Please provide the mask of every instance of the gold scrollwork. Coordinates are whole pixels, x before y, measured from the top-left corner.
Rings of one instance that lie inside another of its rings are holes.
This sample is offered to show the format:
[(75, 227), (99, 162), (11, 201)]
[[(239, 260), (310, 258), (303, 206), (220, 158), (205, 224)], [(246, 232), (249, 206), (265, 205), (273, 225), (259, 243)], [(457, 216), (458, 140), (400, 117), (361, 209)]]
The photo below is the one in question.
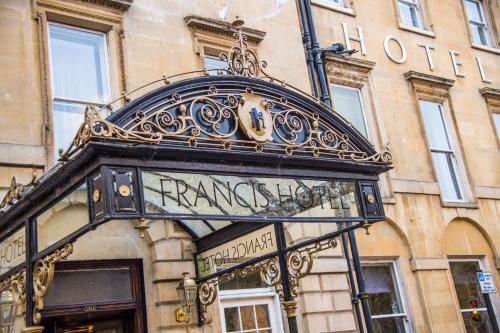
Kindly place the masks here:
[(34, 304), (33, 321), (35, 324), (39, 324), (41, 320), (41, 311), (44, 307), (43, 299), (47, 292), (53, 280), (55, 269), (55, 264), (60, 261), (68, 257), (73, 251), (73, 245), (69, 243), (62, 248), (57, 250), (43, 258), (36, 261), (33, 273), (33, 288), (34, 293), (33, 298)]
[(11, 205), (16, 201), (22, 198), (23, 194), (25, 190), (35, 185), (36, 181), (36, 174), (34, 174), (32, 179), (31, 182), (26, 185), (17, 182), (16, 177), (12, 177), (11, 184), (5, 196), (0, 204), (0, 211), (5, 207)]
[(14, 302), (20, 307), (21, 313), (25, 314), (26, 296), (26, 269), (24, 268), (14, 274), (8, 277), (2, 281), (0, 281), (0, 292), (5, 290), (9, 290), (12, 294), (14, 298)]
[(276, 292), (277, 292), (282, 300), (283, 298), (281, 283), (281, 276), (278, 258), (274, 257), (271, 258), (234, 271), (202, 282), (198, 289), (198, 296), (200, 305), (201, 321), (204, 322), (207, 318), (207, 307), (215, 301), (217, 296), (217, 287), (222, 284), (233, 280), (238, 277), (245, 277), (252, 273), (259, 272), (262, 282), (269, 287), (275, 287)]
[(314, 259), (313, 254), (331, 248), (337, 247), (337, 240), (334, 238), (321, 241), (309, 246), (291, 251), (287, 255), (287, 262), (290, 284), (291, 294), (295, 299), (299, 294), (300, 279), (301, 279), (309, 274), (312, 268)]

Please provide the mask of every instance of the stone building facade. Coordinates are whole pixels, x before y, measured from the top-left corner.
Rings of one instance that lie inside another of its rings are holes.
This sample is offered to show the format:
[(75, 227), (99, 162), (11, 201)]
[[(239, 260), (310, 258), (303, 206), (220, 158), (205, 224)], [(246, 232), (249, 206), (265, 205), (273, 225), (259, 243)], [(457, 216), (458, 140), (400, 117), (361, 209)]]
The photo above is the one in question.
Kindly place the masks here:
[[(380, 178), (386, 220), (356, 231), (376, 332), (493, 332), (482, 296), (474, 279), (476, 268), (492, 273), (495, 283), (500, 286), (500, 3), (496, 0), (310, 0), (317, 35), (322, 48), (337, 42), (359, 51), (350, 56), (325, 53), (323, 60), (334, 109), (353, 124), (379, 151), (389, 142), (395, 167)], [(0, 2), (0, 101), (0, 190), (5, 194), (14, 175), (19, 183), (29, 183), (35, 173), (39, 176), (56, 165), (58, 149), (65, 148), (83, 120), (83, 104), (105, 105), (125, 94), (125, 98), (112, 105), (114, 110), (145, 93), (137, 88), (156, 79), (161, 87), (163, 75), (208, 70), (219, 65), (216, 56), (233, 46), (231, 21), (242, 19), (250, 48), (267, 61), (269, 73), (310, 94), (313, 90), (306, 61), (298, 2), (289, 0), (6, 0)], [(265, 288), (244, 297), (227, 289), (209, 309), (205, 326), (197, 327), (198, 317), (186, 324), (177, 322), (174, 315), (179, 302), (176, 287), (183, 271), (195, 275), (193, 255), (196, 251), (190, 235), (173, 220), (151, 220), (143, 238), (136, 230), (137, 220), (113, 222), (98, 227), (99, 233), (87, 233), (76, 243), (69, 261), (142, 258), (144, 289), (143, 294), (148, 332), (219, 332), (231, 325), (224, 317), (224, 309), (248, 306), (255, 298), (276, 309), (270, 317), (274, 333), (288, 330), (275, 295)], [(347, 264), (340, 246), (318, 254), (310, 275), (302, 279), (297, 316), (299, 332), (354, 332), (360, 330), (353, 305)], [(294, 243), (331, 232), (332, 224), (295, 224), (286, 226), (288, 241)], [(66, 207), (54, 207), (50, 213), (51, 223), (71, 224), (85, 218), (75, 196)], [(64, 54), (64, 42), (91, 46), (102, 74), (85, 72), (84, 53)], [(500, 321), (500, 300), (497, 293), (490, 294), (496, 321)], [(80, 85), (96, 90), (95, 95), (75, 92), (66, 87)], [(25, 326), (20, 315), (13, 330), (17, 333)], [(102, 83), (88, 83), (98, 75)]]

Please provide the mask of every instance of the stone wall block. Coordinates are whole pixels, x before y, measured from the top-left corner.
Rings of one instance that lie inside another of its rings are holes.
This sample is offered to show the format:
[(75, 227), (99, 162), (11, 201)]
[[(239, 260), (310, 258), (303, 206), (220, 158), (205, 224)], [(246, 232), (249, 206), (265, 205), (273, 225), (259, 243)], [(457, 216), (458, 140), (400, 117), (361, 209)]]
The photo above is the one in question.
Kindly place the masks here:
[(150, 238), (150, 241), (153, 242), (153, 243), (166, 238), (166, 235), (165, 224), (164, 220), (150, 220), (148, 223), (149, 227), (150, 227), (147, 232)]
[(325, 312), (329, 312), (333, 311), (332, 296), (328, 293), (309, 293), (307, 294), (303, 294), (304, 304), (304, 313)]
[(173, 279), (177, 280), (182, 278), (182, 272), (188, 272), (193, 278), (195, 275), (195, 270), (194, 261), (188, 261), (176, 260), (174, 261), (158, 261), (153, 263), (153, 279), (156, 280)]
[(347, 292), (337, 292), (333, 293), (333, 306), (335, 311), (352, 310), (351, 293), (346, 291)]
[(350, 287), (348, 283), (348, 278), (347, 274), (343, 273), (338, 273), (340, 274), (324, 274), (320, 275), (321, 282), (322, 284), (323, 290), (349, 290)]
[(304, 324), (307, 325), (307, 332), (312, 333), (319, 333), (328, 332), (327, 321), (324, 314), (306, 314), (308, 315), (304, 315)]
[(321, 290), (320, 279), (319, 275), (311, 274), (310, 274), (301, 279), (300, 284), (301, 287), (303, 292), (312, 291), (319, 291)]
[(183, 255), (182, 246), (181, 240), (177, 239), (171, 239), (167, 240), (162, 240), (154, 244), (154, 251), (155, 256), (154, 260), (179, 260), (183, 259)]
[(339, 313), (334, 313), (328, 316), (328, 323), (330, 328), (330, 332), (354, 332), (356, 329), (356, 325), (353, 313), (351, 312), (337, 312)]
[(315, 258), (312, 268), (311, 273), (326, 273), (347, 272), (348, 270), (346, 260), (343, 258)]

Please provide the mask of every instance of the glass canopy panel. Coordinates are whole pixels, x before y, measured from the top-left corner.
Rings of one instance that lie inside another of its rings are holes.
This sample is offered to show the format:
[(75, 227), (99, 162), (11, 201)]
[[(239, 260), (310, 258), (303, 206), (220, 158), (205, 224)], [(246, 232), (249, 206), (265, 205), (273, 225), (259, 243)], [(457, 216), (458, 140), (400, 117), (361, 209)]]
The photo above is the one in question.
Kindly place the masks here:
[(215, 175), (154, 171), (142, 171), (146, 212), (150, 214), (162, 214), (184, 216), (210, 216), (267, 217), (290, 217), (306, 219), (311, 218), (340, 218), (359, 217), (358, 203), (356, 199), (356, 187), (354, 182), (325, 180), (260, 177)]
[(89, 223), (88, 206), (88, 197), (86, 183), (82, 185), (37, 217), (37, 231), (38, 251), (41, 251), (66, 237), (79, 229)]

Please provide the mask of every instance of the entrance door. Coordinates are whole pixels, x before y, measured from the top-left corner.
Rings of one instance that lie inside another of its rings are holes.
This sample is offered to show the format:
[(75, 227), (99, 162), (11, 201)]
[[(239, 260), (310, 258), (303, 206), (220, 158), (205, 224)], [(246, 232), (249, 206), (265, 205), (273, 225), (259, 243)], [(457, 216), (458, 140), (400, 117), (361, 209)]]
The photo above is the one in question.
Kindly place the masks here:
[(56, 330), (56, 333), (125, 333), (132, 332), (130, 325), (128, 325), (124, 319), (115, 319), (113, 320), (93, 321), (84, 323), (80, 323), (61, 325), (61, 327)]
[(81, 261), (65, 261), (57, 264), (53, 283), (44, 299), (45, 306), (42, 312), (43, 324), (46, 328), (44, 333), (141, 333), (146, 332), (145, 305), (143, 300), (142, 261), (133, 259), (117, 259), (115, 260)]

